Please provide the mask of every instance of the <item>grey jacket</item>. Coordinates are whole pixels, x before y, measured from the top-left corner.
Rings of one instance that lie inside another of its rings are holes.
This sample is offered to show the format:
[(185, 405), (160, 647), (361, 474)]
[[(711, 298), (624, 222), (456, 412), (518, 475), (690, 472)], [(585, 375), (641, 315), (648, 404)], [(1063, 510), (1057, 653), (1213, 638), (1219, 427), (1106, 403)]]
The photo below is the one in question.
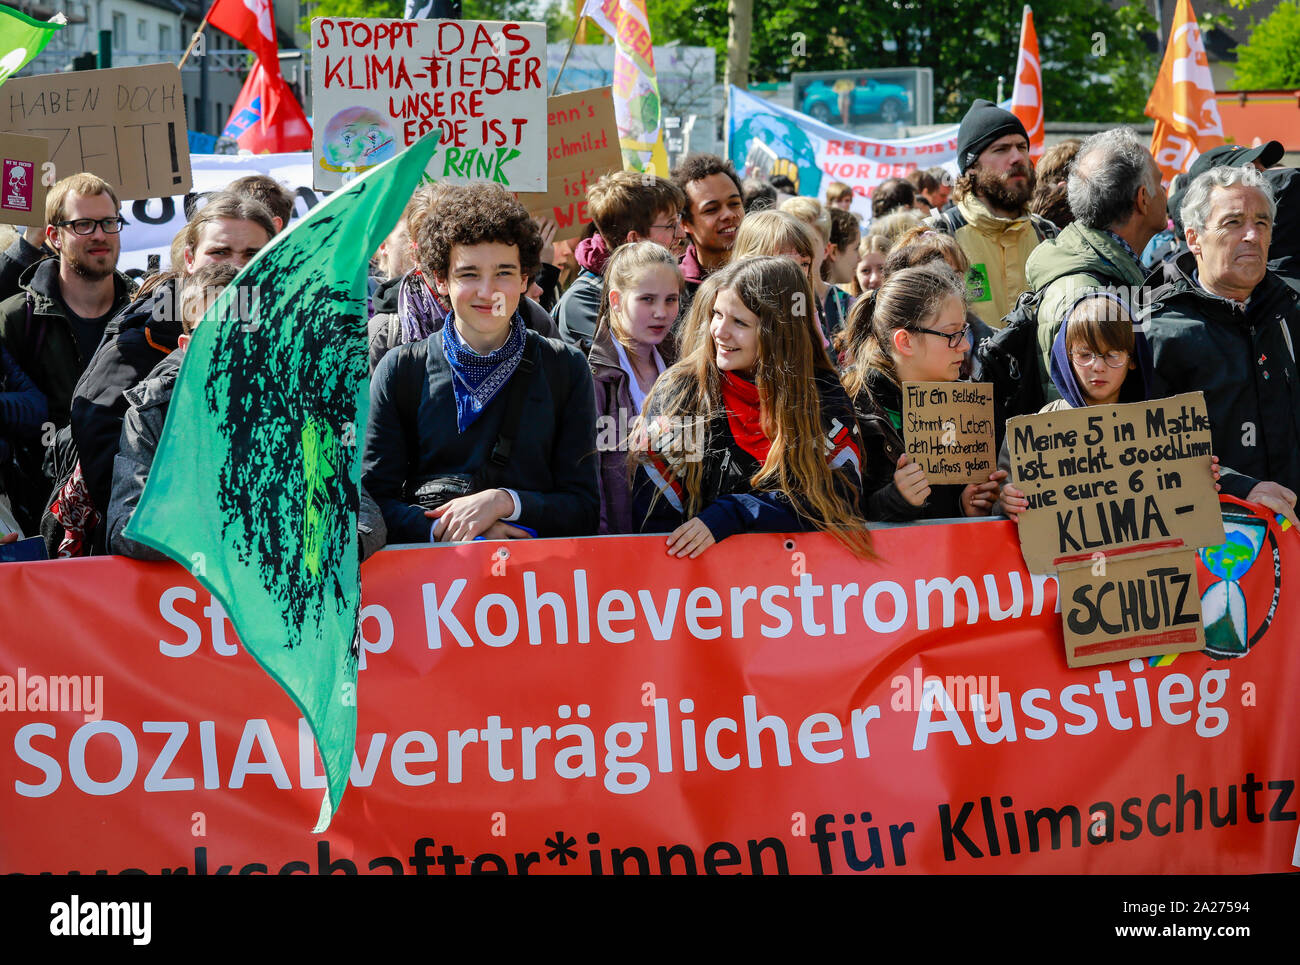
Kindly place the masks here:
[[(114, 460), (112, 493), (107, 512), (107, 542), (110, 553), (143, 560), (164, 560), (170, 558), (156, 550), (126, 537), (124, 531), (138, 505), (148, 479), (158, 444), (161, 438), (176, 380), (184, 352), (178, 349), (166, 356), (150, 373), (148, 377), (124, 393), (129, 406), (124, 418), (119, 450)], [(363, 561), (385, 545), (387, 536), (386, 527), (378, 507), (362, 487), (357, 527)]]

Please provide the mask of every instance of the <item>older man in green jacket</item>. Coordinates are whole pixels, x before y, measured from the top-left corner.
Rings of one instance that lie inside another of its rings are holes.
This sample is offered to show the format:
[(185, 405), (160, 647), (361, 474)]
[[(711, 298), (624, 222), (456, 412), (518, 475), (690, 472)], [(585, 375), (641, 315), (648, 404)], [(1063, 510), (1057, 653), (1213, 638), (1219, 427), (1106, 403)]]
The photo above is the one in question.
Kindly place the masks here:
[(1150, 239), (1167, 225), (1167, 207), (1159, 170), (1148, 150), (1131, 129), (1117, 128), (1094, 135), (1083, 142), (1074, 160), (1067, 184), (1068, 198), (1076, 220), (1053, 239), (1040, 244), (1029, 257), (1025, 276), (1031, 289), (1040, 292), (1037, 335), (1040, 352), (1039, 377), (1047, 401), (1061, 398), (1049, 374), (1052, 345), (1067, 307), (1085, 290), (1103, 288), (1115, 290), (1135, 314), (1145, 299), (1142, 294), (1144, 275), (1139, 256)]

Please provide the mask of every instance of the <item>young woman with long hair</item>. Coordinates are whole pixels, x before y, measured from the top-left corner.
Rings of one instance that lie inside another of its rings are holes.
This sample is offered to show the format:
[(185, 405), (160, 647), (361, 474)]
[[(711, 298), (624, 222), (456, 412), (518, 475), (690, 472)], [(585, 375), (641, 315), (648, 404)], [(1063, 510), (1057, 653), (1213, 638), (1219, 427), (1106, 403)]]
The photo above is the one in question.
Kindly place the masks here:
[(672, 336), (684, 287), (684, 276), (670, 251), (654, 241), (641, 241), (619, 246), (604, 264), (602, 297), (588, 360), (595, 384), (597, 419), (597, 441), (601, 486), (600, 534), (637, 532), (633, 524), (625, 441), (640, 412), (646, 396), (666, 366), (676, 360)]
[(698, 339), (693, 350), (659, 378), (646, 401), (631, 455), (636, 465), (634, 507), (642, 532), (668, 532), (667, 553), (693, 559), (719, 539), (744, 531), (788, 532), (815, 529), (831, 532), (857, 556), (871, 557), (871, 540), (859, 511), (860, 465), (858, 430), (850, 402), (832, 369), (817, 362), (824, 354), (808, 323), (813, 298), (808, 276), (789, 258), (757, 257), (734, 262), (708, 279), (696, 295), (693, 311), (708, 312), (707, 337)]

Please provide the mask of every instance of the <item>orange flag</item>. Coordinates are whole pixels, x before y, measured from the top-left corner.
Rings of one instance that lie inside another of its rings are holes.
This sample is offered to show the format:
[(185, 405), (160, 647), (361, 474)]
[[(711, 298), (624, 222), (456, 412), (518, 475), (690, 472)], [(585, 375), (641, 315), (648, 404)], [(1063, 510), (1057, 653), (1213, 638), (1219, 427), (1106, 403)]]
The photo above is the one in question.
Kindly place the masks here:
[(1045, 133), (1041, 70), (1038, 43), (1031, 10), (1027, 4), (1023, 9), (1020, 44), (1016, 68), (1011, 110), (1021, 121), (1029, 135), (1031, 157), (1036, 163), (1043, 153)]
[(1156, 82), (1144, 112), (1155, 121), (1151, 150), (1167, 185), (1175, 174), (1185, 172), (1201, 152), (1224, 143), (1223, 130), (1203, 41), (1190, 0), (1178, 0), (1172, 31)]

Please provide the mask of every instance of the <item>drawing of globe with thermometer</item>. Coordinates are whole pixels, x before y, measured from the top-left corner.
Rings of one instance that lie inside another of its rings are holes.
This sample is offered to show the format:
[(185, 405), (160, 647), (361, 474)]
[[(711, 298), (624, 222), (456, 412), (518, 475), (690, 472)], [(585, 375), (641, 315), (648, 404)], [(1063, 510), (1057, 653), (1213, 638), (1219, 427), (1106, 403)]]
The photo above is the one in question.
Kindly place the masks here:
[[(1251, 514), (1227, 511), (1223, 514), (1226, 539), (1223, 544), (1198, 550), (1201, 562), (1210, 573), (1220, 579), (1202, 593), (1201, 602), (1207, 653), (1215, 657), (1237, 657), (1245, 655), (1264, 634), (1271, 624), (1280, 598), (1281, 580), (1280, 552), (1267, 521)], [(1266, 543), (1271, 546), (1271, 567), (1255, 566)]]

